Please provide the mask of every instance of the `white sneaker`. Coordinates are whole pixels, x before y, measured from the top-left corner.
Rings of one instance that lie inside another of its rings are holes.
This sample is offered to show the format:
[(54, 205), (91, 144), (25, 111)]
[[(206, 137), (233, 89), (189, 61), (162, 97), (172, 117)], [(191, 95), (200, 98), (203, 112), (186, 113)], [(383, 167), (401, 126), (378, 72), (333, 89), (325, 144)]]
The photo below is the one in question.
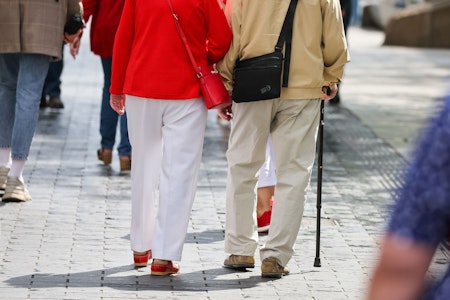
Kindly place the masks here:
[(5, 190), (7, 178), (9, 172), (9, 168), (5, 167), (0, 167), (0, 190)]
[(31, 201), (32, 199), (22, 180), (17, 177), (12, 177), (8, 176), (7, 179), (6, 183), (5, 192), (2, 198), (3, 203), (4, 202), (20, 202)]

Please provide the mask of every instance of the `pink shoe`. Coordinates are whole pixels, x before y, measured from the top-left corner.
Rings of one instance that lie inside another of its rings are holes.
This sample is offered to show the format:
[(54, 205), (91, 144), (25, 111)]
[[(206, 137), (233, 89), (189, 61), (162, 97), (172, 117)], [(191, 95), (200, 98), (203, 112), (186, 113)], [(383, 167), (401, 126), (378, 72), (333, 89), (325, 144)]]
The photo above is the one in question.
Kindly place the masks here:
[(259, 217), (257, 219), (258, 232), (262, 233), (263, 232), (267, 232), (269, 231), (271, 216), (271, 210), (269, 210), (265, 212)]

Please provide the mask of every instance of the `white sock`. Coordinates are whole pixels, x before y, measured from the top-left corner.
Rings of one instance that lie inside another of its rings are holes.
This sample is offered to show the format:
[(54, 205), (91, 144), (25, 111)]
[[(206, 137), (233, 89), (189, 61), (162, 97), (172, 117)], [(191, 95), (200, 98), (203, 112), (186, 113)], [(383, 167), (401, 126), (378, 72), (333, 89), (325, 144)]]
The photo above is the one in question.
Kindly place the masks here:
[(21, 179), (22, 179), (24, 166), (26, 161), (27, 160), (12, 160), (12, 162), (10, 170), (8, 176), (13, 177), (17, 177)]
[(11, 152), (11, 148), (0, 148), (0, 166), (6, 167), (10, 167), (11, 165), (11, 155), (10, 157)]

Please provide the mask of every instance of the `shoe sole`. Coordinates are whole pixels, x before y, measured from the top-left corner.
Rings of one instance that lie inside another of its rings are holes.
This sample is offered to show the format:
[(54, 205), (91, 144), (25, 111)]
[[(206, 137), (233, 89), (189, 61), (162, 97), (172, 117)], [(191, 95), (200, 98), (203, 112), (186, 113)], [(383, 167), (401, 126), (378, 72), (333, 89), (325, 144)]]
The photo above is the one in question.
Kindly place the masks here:
[(136, 268), (140, 268), (147, 267), (148, 263), (134, 263), (134, 267)]
[(280, 273), (263, 273), (262, 272), (261, 277), (266, 278), (280, 278), (284, 275), (286, 274)]
[(2, 198), (2, 202), (26, 202), (31, 201), (31, 199), (29, 200), (25, 200), (18, 198), (13, 197), (10, 197), (6, 198)]
[(254, 265), (250, 264), (234, 264), (232, 265), (223, 265), (224, 268), (239, 270), (246, 270), (248, 268), (254, 268)]
[(167, 276), (179, 273), (177, 272), (153, 272), (152, 270), (151, 275), (154, 276)]

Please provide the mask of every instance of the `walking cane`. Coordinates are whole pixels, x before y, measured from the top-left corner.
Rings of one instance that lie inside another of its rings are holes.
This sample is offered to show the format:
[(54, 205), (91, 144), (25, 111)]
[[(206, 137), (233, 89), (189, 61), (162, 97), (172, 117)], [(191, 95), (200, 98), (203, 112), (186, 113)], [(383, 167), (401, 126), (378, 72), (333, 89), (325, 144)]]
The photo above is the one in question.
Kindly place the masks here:
[[(322, 99), (320, 107), (320, 119), (318, 135), (318, 163), (317, 186), (317, 194), (316, 207), (317, 211), (316, 222), (316, 256), (314, 262), (314, 267), (321, 267), (320, 252), (320, 242), (321, 220), (321, 215), (322, 181), (322, 172), (323, 166), (322, 162), (323, 154), (323, 140), (324, 118), (324, 102)], [(325, 91), (328, 96), (332, 92), (328, 86)]]

